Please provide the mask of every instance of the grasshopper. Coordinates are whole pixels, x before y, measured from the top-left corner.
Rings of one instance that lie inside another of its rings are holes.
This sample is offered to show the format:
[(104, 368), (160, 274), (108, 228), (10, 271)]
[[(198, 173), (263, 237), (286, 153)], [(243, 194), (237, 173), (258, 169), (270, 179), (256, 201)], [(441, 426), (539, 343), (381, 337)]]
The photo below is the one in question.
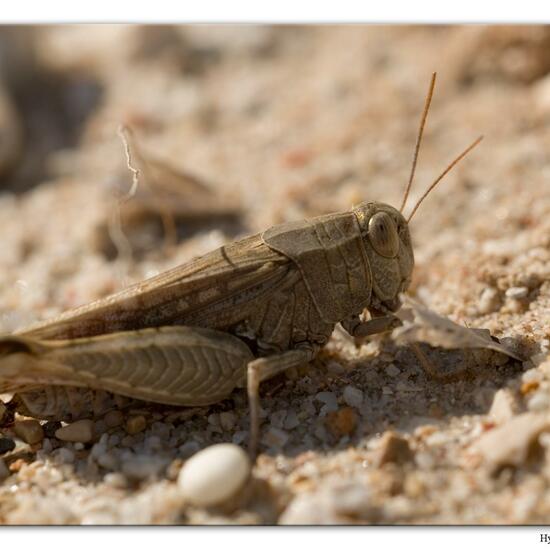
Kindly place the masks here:
[[(398, 295), (408, 289), (415, 260), (408, 223), (425, 197), (455, 164), (480, 142), (480, 137), (453, 161), (420, 198), (407, 219), (402, 213), (412, 184), (422, 135), (435, 85), (434, 72), (423, 111), (411, 171), (400, 210), (380, 202), (364, 202), (347, 211), (281, 224), (233, 243), (109, 296), (0, 339), (0, 392), (15, 391), (14, 400), (25, 413), (46, 419), (74, 414), (81, 396), (106, 394), (178, 406), (205, 406), (227, 398), (235, 388), (247, 388), (250, 410), (249, 452), (255, 456), (259, 437), (259, 384), (285, 370), (311, 361), (328, 341), (338, 322), (351, 336), (360, 338), (392, 329), (398, 321), (393, 314), (400, 306)], [(360, 317), (366, 309), (371, 315), (367, 321)]]

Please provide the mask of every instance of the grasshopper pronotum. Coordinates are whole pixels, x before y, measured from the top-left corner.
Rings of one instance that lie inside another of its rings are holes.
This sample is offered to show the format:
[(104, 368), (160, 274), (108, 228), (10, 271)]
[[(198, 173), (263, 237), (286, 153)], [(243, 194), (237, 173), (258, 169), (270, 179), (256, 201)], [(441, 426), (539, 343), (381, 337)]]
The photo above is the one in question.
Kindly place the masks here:
[[(398, 296), (409, 287), (414, 260), (408, 224), (423, 199), (452, 167), (480, 142), (480, 137), (447, 167), (420, 199), (406, 219), (403, 213), (414, 175), (419, 148), (435, 83), (433, 74), (419, 129), (410, 176), (400, 210), (383, 203), (365, 202), (348, 211), (279, 225), (225, 246), (122, 291), (0, 340), (0, 391), (15, 391), (16, 404), (28, 414), (46, 418), (73, 415), (78, 394), (106, 391), (116, 395), (167, 404), (187, 406), (212, 404), (225, 398), (237, 387), (248, 388), (251, 429), (249, 447), (255, 455), (259, 431), (259, 383), (285, 370), (310, 361), (327, 342), (338, 322), (351, 336), (362, 337), (388, 330), (397, 322), (393, 314), (400, 306)], [(364, 321), (359, 316), (367, 309), (371, 319)]]

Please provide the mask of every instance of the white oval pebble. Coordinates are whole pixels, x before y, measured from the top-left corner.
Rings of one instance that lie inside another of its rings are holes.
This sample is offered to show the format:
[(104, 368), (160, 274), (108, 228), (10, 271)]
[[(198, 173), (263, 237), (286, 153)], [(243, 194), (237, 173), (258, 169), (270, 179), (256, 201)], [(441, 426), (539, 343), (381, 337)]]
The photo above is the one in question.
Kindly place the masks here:
[(178, 476), (178, 484), (185, 498), (192, 504), (199, 506), (210, 506), (220, 504), (236, 494), (249, 477), (251, 465), (248, 456), (242, 448), (229, 443), (224, 443), (211, 446), (195, 454), (185, 463)]
[(515, 299), (522, 299), (528, 296), (529, 290), (527, 287), (511, 287), (506, 290), (505, 295), (510, 298)]
[(483, 314), (487, 314), (491, 313), (495, 311), (499, 308), (499, 299), (500, 301), (498, 290), (492, 287), (487, 287), (483, 289), (483, 290), (479, 298), (478, 303), (478, 309), (479, 313)]

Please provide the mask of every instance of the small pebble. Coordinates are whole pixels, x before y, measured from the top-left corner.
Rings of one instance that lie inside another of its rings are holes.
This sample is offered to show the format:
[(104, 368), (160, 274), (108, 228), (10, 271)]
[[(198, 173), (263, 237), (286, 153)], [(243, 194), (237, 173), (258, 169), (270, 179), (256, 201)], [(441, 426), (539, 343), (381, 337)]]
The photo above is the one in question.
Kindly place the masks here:
[(103, 420), (107, 428), (113, 428), (122, 425), (123, 421), (124, 421), (124, 417), (121, 411), (115, 410), (107, 412), (103, 419)]
[(102, 467), (108, 470), (115, 470), (118, 466), (118, 461), (114, 455), (110, 453), (104, 453), (97, 458), (97, 463)]
[(392, 377), (395, 377), (402, 373), (401, 372), (401, 371), (395, 364), (391, 363), (385, 368), (385, 372), (388, 376)]
[(99, 458), (99, 457), (107, 451), (106, 446), (101, 441), (93, 445), (90, 452), (90, 456), (95, 459)]
[(470, 448), (480, 454), (489, 468), (495, 470), (502, 466), (518, 466), (524, 463), (541, 433), (550, 429), (550, 420), (543, 414), (530, 412), (516, 416), (501, 426), (482, 435)]
[(326, 417), (326, 425), (329, 430), (334, 436), (339, 438), (347, 435), (351, 435), (357, 426), (357, 414), (354, 408), (350, 407), (343, 407), (335, 411), (329, 413)]
[(221, 427), (225, 431), (230, 431), (234, 428), (236, 421), (236, 416), (233, 412), (229, 411), (225, 411), (220, 413), (219, 418)]
[(280, 409), (270, 414), (269, 419), (271, 425), (282, 429), (287, 415), (287, 410), (283, 409)]
[(0, 455), (4, 454), (11, 451), (15, 448), (16, 445), (14, 440), (10, 438), (6, 437), (0, 437)]
[(519, 407), (515, 398), (511, 391), (505, 388), (501, 388), (495, 393), (491, 407), (488, 415), (496, 422), (500, 424), (509, 420), (517, 413)]
[(271, 448), (280, 449), (288, 442), (289, 436), (287, 432), (275, 426), (271, 426), (265, 433), (262, 438), (262, 442), (266, 445)]
[(125, 427), (128, 434), (133, 435), (145, 430), (147, 424), (144, 416), (140, 415), (138, 416), (131, 416), (127, 421)]
[(286, 525), (349, 525), (352, 517), (356, 521), (360, 519), (371, 522), (379, 515), (376, 506), (372, 504), (372, 498), (369, 490), (356, 480), (340, 486), (321, 488), (313, 492), (305, 492), (296, 496), (285, 509), (279, 519), (279, 524)]
[(63, 447), (55, 451), (55, 453), (58, 458), (61, 462), (65, 464), (69, 464), (73, 463), (75, 459), (75, 455), (73, 451), (72, 450), (65, 447)]
[(354, 386), (349, 385), (344, 388), (343, 394), (343, 398), (347, 405), (352, 406), (350, 407), (360, 408), (363, 402), (363, 398), (364, 396), (362, 391)]
[(315, 399), (325, 404), (321, 407), (320, 415), (321, 417), (325, 416), (329, 413), (338, 410), (337, 396), (332, 392), (319, 392), (315, 397)]
[(41, 442), (44, 438), (44, 432), (40, 423), (36, 420), (24, 420), (16, 422), (14, 426), (14, 430), (17, 436), (27, 443), (31, 445)]
[(60, 440), (66, 441), (86, 443), (92, 441), (94, 437), (94, 424), (92, 420), (88, 419), (82, 419), (58, 429), (55, 433), (55, 437)]
[(541, 391), (537, 391), (529, 399), (527, 407), (529, 411), (537, 412), (541, 412), (545, 411), (550, 408), (550, 396), (548, 393)]
[(507, 289), (505, 293), (506, 297), (513, 299), (519, 300), (524, 298), (527, 297), (529, 291), (527, 287), (511, 287)]
[(415, 462), (418, 467), (423, 470), (429, 470), (434, 468), (436, 462), (432, 454), (428, 452), (418, 452), (415, 456)]
[(499, 294), (498, 290), (492, 287), (486, 287), (482, 292), (479, 299), (478, 304), (478, 309), (479, 313), (483, 314), (487, 314), (491, 313), (495, 311), (499, 308), (500, 304)]
[(122, 473), (127, 477), (139, 480), (143, 480), (149, 478), (158, 476), (163, 468), (167, 465), (167, 460), (153, 455), (136, 455), (129, 459), (122, 461)]
[(345, 370), (343, 366), (339, 363), (335, 361), (330, 361), (327, 365), (327, 369), (329, 373), (336, 377), (340, 376), (345, 373)]
[(105, 475), (103, 479), (104, 483), (112, 487), (119, 488), (125, 488), (127, 485), (127, 481), (126, 477), (122, 474), (118, 472), (110, 472)]
[(388, 463), (394, 463), (401, 464), (410, 461), (413, 457), (413, 453), (407, 440), (394, 432), (389, 431), (385, 433), (380, 442), (380, 444), (377, 450), (374, 462), (378, 467)]
[(158, 436), (161, 440), (165, 441), (169, 440), (171, 432), (174, 428), (173, 424), (169, 423), (162, 422), (156, 421), (151, 426), (151, 432), (153, 435)]
[(162, 442), (159, 436), (153, 435), (147, 438), (144, 442), (145, 447), (149, 450), (156, 451), (160, 450), (162, 447)]
[(185, 463), (178, 477), (178, 484), (181, 491), (186, 500), (193, 505), (206, 507), (221, 504), (236, 494), (244, 485), (250, 474), (251, 466), (247, 453), (241, 448), (232, 444), (217, 444), (209, 447), (197, 453)]
[(286, 416), (283, 427), (287, 430), (291, 430), (297, 427), (300, 423), (300, 422), (297, 415), (295, 410), (293, 409), (289, 409)]
[(211, 426), (218, 427), (220, 426), (220, 421), (219, 414), (215, 413), (211, 413), (207, 418), (208, 422)]

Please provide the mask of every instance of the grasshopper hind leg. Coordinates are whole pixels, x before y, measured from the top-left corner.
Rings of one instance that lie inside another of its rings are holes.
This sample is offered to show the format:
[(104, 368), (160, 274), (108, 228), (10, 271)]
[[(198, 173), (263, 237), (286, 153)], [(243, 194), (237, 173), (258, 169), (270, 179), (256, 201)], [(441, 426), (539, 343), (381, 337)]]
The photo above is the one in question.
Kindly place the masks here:
[[(198, 406), (212, 404), (228, 397), (234, 388), (246, 386), (246, 365), (255, 358), (249, 348), (239, 339), (227, 333), (198, 327), (170, 326), (164, 327), (114, 333), (98, 336), (56, 341), (36, 341), (30, 338), (23, 340), (26, 346), (0, 357), (0, 388), (13, 393), (59, 386), (98, 390), (139, 400), (179, 406)], [(54, 404), (34, 402), (35, 408), (50, 410)], [(6, 345), (11, 337), (5, 337)]]
[(250, 424), (249, 453), (252, 459), (256, 458), (259, 440), (260, 422), (259, 415), (260, 411), (259, 388), (260, 383), (290, 368), (299, 366), (311, 360), (315, 355), (315, 349), (311, 347), (304, 347), (291, 350), (275, 355), (259, 358), (248, 363), (247, 372), (247, 389), (249, 402), (250, 416)]

